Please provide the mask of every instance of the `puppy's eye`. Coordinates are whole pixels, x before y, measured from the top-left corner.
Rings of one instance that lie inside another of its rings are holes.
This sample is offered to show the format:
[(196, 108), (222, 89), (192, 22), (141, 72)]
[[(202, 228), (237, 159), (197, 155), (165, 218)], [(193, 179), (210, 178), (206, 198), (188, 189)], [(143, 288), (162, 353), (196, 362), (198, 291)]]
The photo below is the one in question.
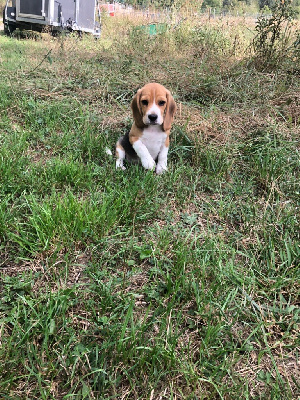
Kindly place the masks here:
[(146, 106), (148, 105), (148, 101), (146, 100), (142, 100), (141, 103)]
[(159, 106), (163, 106), (167, 103), (164, 101), (159, 101), (158, 104)]

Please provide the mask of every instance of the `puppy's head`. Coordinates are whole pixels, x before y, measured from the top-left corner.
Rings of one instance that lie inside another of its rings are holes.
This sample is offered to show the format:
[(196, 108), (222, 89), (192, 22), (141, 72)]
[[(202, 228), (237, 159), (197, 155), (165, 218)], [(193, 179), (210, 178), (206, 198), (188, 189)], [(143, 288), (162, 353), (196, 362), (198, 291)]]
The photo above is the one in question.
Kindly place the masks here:
[(176, 105), (170, 92), (160, 84), (154, 83), (150, 83), (139, 89), (134, 97), (131, 105), (135, 122), (138, 128), (143, 128), (150, 125), (161, 125), (164, 131), (170, 130), (176, 109)]

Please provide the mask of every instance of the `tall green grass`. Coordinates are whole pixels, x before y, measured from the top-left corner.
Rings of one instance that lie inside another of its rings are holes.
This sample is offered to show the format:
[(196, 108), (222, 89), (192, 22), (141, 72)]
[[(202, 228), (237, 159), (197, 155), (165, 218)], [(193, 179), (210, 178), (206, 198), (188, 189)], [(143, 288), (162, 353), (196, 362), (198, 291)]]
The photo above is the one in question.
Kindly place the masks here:
[[(0, 397), (6, 399), (279, 399), (295, 399), (299, 396), (298, 347), (299, 314), (297, 305), (299, 294), (299, 155), (297, 101), (299, 80), (286, 65), (272, 74), (257, 70), (247, 50), (250, 43), (249, 28), (233, 21), (218, 21), (212, 25), (187, 21), (157, 37), (137, 36), (135, 27), (138, 21), (112, 19), (106, 22), (102, 38), (96, 42), (86, 36), (81, 42), (74, 37), (20, 41), (1, 36), (0, 130)], [(106, 146), (113, 150), (116, 140), (131, 126), (130, 101), (139, 86), (156, 79), (171, 90), (179, 107), (172, 130), (168, 173), (160, 177), (137, 166), (130, 166), (124, 171), (115, 171), (113, 158), (105, 153)], [(39, 63), (52, 48), (51, 58)]]

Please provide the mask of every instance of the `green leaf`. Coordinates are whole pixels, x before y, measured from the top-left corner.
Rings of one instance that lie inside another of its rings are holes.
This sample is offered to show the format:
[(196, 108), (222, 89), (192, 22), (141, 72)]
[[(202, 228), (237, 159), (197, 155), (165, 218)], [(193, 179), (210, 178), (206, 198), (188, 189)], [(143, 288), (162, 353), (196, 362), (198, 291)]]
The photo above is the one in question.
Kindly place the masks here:
[(53, 319), (50, 320), (49, 329), (49, 335), (53, 335), (55, 331), (55, 325), (56, 327), (55, 320)]

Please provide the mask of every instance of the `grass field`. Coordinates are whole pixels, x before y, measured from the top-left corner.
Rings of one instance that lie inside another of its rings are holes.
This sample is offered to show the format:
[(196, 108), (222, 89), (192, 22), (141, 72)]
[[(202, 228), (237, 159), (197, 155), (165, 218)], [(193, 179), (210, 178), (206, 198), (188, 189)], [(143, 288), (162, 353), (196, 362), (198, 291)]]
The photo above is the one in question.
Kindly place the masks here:
[[(185, 21), (163, 35), (148, 37), (134, 27), (139, 21), (118, 18), (105, 21), (101, 39), (68, 37), (52, 38), (46, 34), (36, 40), (21, 40), (0, 36), (0, 185), (0, 399), (296, 399), (300, 397), (299, 338), (299, 130), (299, 74), (296, 47), (275, 67), (262, 68), (249, 46), (254, 32), (243, 20), (218, 20), (213, 23)], [(114, 149), (115, 142), (131, 125), (130, 101), (138, 88), (148, 81), (158, 81), (170, 89), (179, 107), (171, 133), (169, 171), (161, 177), (131, 165), (123, 172), (115, 170), (113, 158), (106, 155), (105, 148)]]

